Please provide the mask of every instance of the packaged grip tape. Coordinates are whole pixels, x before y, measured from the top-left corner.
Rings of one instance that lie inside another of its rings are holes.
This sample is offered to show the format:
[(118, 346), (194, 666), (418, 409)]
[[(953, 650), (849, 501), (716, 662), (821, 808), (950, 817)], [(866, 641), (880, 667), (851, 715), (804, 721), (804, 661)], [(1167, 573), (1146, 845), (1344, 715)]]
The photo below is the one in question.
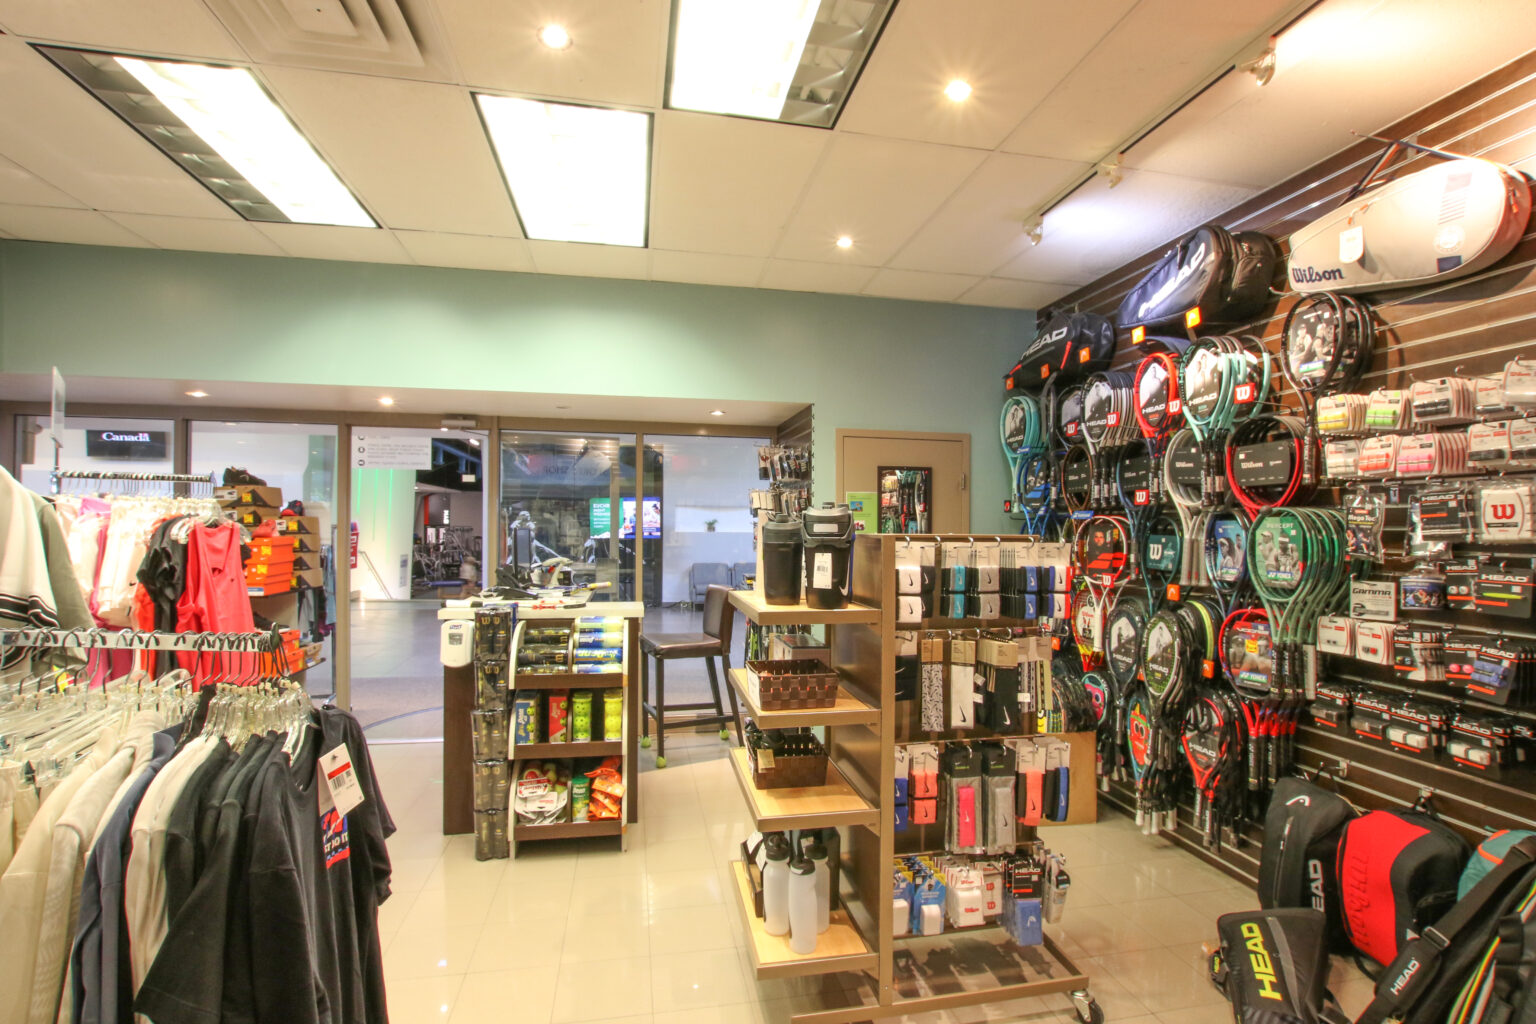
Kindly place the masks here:
[[(1390, 622), (1396, 620), (1398, 607), (1396, 581), (1355, 580), (1351, 582), (1350, 601), (1350, 611), (1353, 618)], [(1357, 648), (1359, 643), (1359, 632), (1357, 628)]]

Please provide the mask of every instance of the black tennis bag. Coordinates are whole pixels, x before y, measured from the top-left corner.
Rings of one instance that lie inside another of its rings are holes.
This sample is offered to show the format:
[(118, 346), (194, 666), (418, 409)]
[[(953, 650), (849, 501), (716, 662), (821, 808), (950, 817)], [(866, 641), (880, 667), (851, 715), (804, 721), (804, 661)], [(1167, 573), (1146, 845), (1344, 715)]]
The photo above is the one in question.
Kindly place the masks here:
[(1346, 823), (1357, 815), (1353, 807), (1341, 796), (1305, 779), (1290, 777), (1280, 779), (1273, 791), (1264, 822), (1264, 840), (1260, 858), (1257, 894), (1264, 909), (1310, 907), (1323, 913), (1327, 924), (1328, 948), (1338, 952), (1350, 948), (1343, 927), (1339, 891), (1335, 867), (1339, 836)]
[(1084, 377), (1109, 367), (1114, 353), (1116, 337), (1113, 323), (1105, 317), (1091, 313), (1057, 313), (1047, 323), (1014, 366), (1004, 377), (1008, 391), (1038, 391), (1052, 378), (1064, 382)]
[(1196, 229), (1162, 257), (1123, 299), (1116, 319), (1122, 328), (1182, 323), (1188, 310), (1199, 306), (1201, 324), (1239, 324), (1256, 318), (1270, 299), (1270, 287), (1280, 260), (1276, 242), (1259, 232), (1231, 233), (1216, 224)]
[(1325, 1017), (1329, 957), (1324, 916), (1316, 910), (1294, 908), (1237, 912), (1219, 917), (1217, 924), (1220, 949), (1211, 962), (1211, 980), (1227, 995), (1237, 1024), (1312, 1024), (1333, 1018)]

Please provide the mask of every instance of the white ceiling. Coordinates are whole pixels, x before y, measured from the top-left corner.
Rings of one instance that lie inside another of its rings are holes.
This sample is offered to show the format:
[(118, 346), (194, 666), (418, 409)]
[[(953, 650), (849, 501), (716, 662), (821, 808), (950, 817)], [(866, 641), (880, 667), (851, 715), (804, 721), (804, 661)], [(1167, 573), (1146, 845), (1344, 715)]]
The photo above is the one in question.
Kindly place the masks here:
[[(1042, 244), (1031, 246), (1023, 222), (1309, 6), (1306, 0), (1179, 0), (905, 0), (899, 3), (836, 128), (827, 130), (663, 110), (669, 0), (397, 0), (414, 25), (422, 63), (383, 74), (378, 59), (347, 62), (260, 47), (231, 12), (260, 0), (0, 0), (0, 187), (0, 237), (847, 293), (1026, 309), (1043, 305), (1352, 142), (1349, 130), (1373, 131), (1533, 48), (1536, 38), (1527, 0), (1324, 0), (1281, 38), (1281, 68), (1267, 88), (1231, 72), (1128, 150), (1121, 184), (1095, 179), (1047, 214)], [(27, 45), (30, 41), (249, 64), (378, 221), (378, 230), (245, 222)], [(648, 250), (524, 240), (472, 103), (471, 89), (626, 106), (656, 112)], [(563, 53), (542, 48), (535, 32), (552, 20), (568, 27), (575, 44)], [(974, 85), (970, 101), (954, 105), (940, 91), (956, 76)], [(844, 233), (856, 241), (846, 252), (833, 244)]]

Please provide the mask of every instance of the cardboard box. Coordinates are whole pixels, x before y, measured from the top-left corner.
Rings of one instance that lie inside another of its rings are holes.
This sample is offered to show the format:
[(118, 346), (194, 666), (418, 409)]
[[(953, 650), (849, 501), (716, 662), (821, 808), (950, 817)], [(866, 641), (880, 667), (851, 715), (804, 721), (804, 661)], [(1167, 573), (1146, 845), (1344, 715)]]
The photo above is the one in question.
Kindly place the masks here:
[(249, 544), (252, 561), (292, 561), (297, 553), (296, 536), (281, 535), (270, 537), (254, 537)]
[(261, 583), (253, 585), (248, 578), (247, 585), (247, 594), (252, 597), (267, 597), (286, 593), (293, 589), (293, 579), (291, 575), (278, 578), (268, 579)]
[(318, 517), (312, 516), (290, 516), (279, 518), (279, 533), (318, 536), (320, 530)]
[(253, 561), (245, 566), (245, 575), (248, 583), (258, 583), (270, 579), (276, 579), (282, 577), (292, 577), (294, 573), (294, 564), (291, 559), (284, 562), (263, 562)]
[(316, 567), (312, 569), (295, 570), (293, 577), (296, 586), (314, 589), (322, 589), (324, 585), (324, 569)]
[(283, 504), (281, 489), (277, 487), (244, 485), (237, 485), (230, 487), (220, 487), (215, 490), (215, 495), (220, 505), (226, 508), (250, 506), (281, 508)]
[(252, 528), (256, 527), (267, 521), (279, 519), (280, 511), (277, 507), (261, 506), (239, 506), (231, 510), (237, 513), (237, 520), (242, 525)]
[(294, 534), (283, 534), (294, 539), (296, 551), (302, 554), (311, 554), (318, 560), (322, 539), (318, 534), (292, 533)]
[(322, 567), (320, 555), (315, 553), (296, 553), (292, 564), (295, 573), (310, 570), (316, 570)]

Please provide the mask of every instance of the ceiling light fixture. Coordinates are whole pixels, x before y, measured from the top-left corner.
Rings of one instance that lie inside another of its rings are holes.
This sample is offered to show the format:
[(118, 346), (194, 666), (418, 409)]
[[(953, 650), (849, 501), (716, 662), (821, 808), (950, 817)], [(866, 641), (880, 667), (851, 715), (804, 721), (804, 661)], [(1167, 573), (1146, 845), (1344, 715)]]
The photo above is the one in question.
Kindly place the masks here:
[(481, 446), (481, 441), (477, 438), (468, 438), (468, 443), (472, 446), (477, 448)]
[(563, 25), (551, 23), (542, 27), (539, 33), (539, 40), (547, 47), (554, 50), (563, 50), (571, 46), (572, 38)]
[(387, 407), (395, 405), (395, 399), (390, 396), (382, 396), (377, 399), (379, 404)]
[(372, 218), (248, 69), (106, 54), (52, 47), (36, 48), (249, 221), (378, 227)]
[(1277, 68), (1277, 58), (1276, 39), (1272, 36), (1261, 52), (1255, 57), (1236, 65), (1237, 69), (1250, 74), (1254, 76), (1258, 86), (1262, 87), (1271, 81)]
[(844, 235), (837, 238), (835, 243), (838, 248), (845, 250), (850, 249), (853, 245), (853, 240), (850, 236)]
[(821, 0), (733, 0), (677, 0), (671, 40), (667, 107), (825, 127), (833, 126), (894, 5), (890, 0), (844, 5), (823, 4)]
[(1043, 239), (1044, 220), (1043, 215), (1037, 215), (1024, 222), (1024, 231), (1032, 245), (1039, 245)]
[(948, 83), (944, 90), (944, 94), (952, 101), (958, 103), (967, 100), (971, 95), (973, 90), (969, 83), (960, 79), (954, 79)]
[(196, 398), (204, 398), (208, 397), (208, 393), (206, 391), (198, 390), (185, 391), (185, 395)]
[(725, 414), (724, 410), (717, 409), (712, 411), (708, 414), (715, 417), (723, 417)]
[(651, 118), (647, 113), (475, 94), (482, 118), (527, 237), (531, 239), (594, 243), (642, 247), (646, 245)]

